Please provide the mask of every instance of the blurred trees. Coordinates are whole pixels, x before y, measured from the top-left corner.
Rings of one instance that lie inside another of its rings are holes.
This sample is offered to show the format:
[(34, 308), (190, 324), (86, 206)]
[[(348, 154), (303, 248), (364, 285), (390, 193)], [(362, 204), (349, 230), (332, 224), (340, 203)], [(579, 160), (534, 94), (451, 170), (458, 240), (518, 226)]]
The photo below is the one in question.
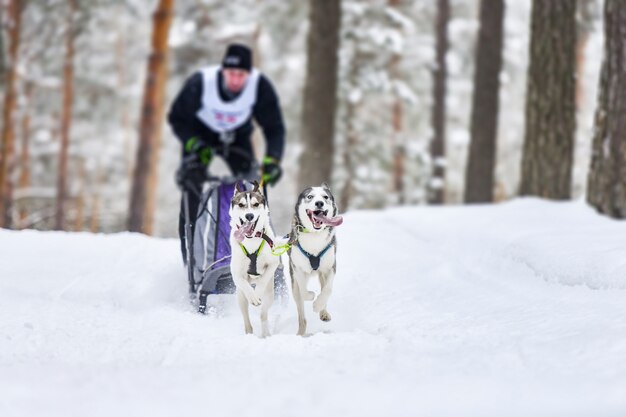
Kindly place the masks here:
[(339, 154), (336, 160), (334, 182), (338, 184), (340, 208), (383, 207), (390, 204), (399, 204), (424, 200), (417, 193), (423, 190), (423, 184), (418, 183), (430, 174), (420, 171), (420, 160), (424, 166), (425, 155), (421, 150), (415, 151), (409, 138), (412, 132), (407, 132), (406, 125), (410, 123), (406, 115), (416, 108), (417, 100), (413, 87), (408, 81), (409, 76), (428, 77), (427, 68), (417, 72), (414, 68), (415, 62), (406, 62), (405, 56), (411, 57), (412, 48), (415, 44), (409, 41), (416, 35), (415, 24), (407, 15), (410, 9), (399, 1), (394, 0), (381, 3), (353, 1), (343, 1), (339, 77), (336, 146)]
[(520, 195), (532, 195), (553, 199), (570, 199), (576, 120), (576, 8), (577, 0), (533, 0), (532, 12), (531, 40), (526, 102), (526, 121), (524, 145), (522, 159), (522, 176), (520, 188)]
[[(2, 217), (18, 227), (53, 228), (60, 219), (65, 229), (101, 231), (140, 230), (154, 222), (153, 234), (173, 235), (180, 196), (172, 178), (180, 157), (179, 145), (166, 127), (164, 140), (138, 146), (139, 138), (154, 138), (163, 125), (160, 108), (141, 108), (147, 94), (166, 106), (185, 78), (202, 67), (218, 63), (228, 42), (239, 41), (254, 47), (256, 63), (273, 82), (281, 99), (288, 133), (283, 164), (285, 175), (273, 194), (272, 215), (290, 217), (294, 198), (300, 187), (331, 179), (342, 210), (422, 203), (430, 199), (449, 202), (472, 201), (472, 184), (480, 184), (479, 202), (513, 197), (519, 184), (562, 182), (548, 171), (572, 173), (571, 151), (534, 149), (530, 139), (560, 137), (573, 137), (575, 113), (546, 110), (549, 97), (569, 97), (568, 77), (548, 75), (557, 72), (555, 62), (570, 57), (570, 47), (555, 44), (560, 25), (531, 24), (541, 47), (560, 52), (541, 55), (528, 72), (529, 2), (508, 2), (506, 13), (497, 8), (504, 0), (466, 1), (417, 2), (406, 0), (359, 0), (291, 2), (280, 0), (178, 0), (167, 42), (171, 52), (171, 69), (159, 92), (146, 73), (145, 59), (150, 53), (151, 14), (158, 0), (77, 0), (74, 21), (68, 21), (69, 0), (51, 2), (23, 1), (18, 70), (14, 82), (14, 104), (7, 106), (11, 43), (8, 0), (0, 3), (4, 26), (0, 39), (4, 60), (2, 114), (12, 110), (11, 124), (2, 123), (1, 130), (13, 129), (13, 146), (1, 145), (0, 154), (11, 153), (16, 169), (4, 175), (16, 188)], [(577, 196), (584, 192), (590, 136), (585, 122), (596, 87), (599, 53), (598, 14), (584, 12), (577, 25), (581, 35), (577, 45), (579, 123), (574, 185), (565, 186)], [(70, 113), (64, 104), (68, 28), (72, 23), (81, 34), (74, 37), (73, 93)], [(503, 47), (498, 81), (498, 46), (482, 48), (488, 19), (494, 25), (500, 23)], [(546, 19), (572, 19), (568, 2), (540, 2)], [(525, 83), (530, 103), (538, 108), (524, 117)], [(593, 10), (596, 0), (575, 0), (586, 9)], [(256, 139), (257, 156), (263, 153), (264, 141)], [(524, 164), (520, 164), (525, 133), (527, 138)], [(331, 41), (318, 55), (313, 47)], [(308, 15), (318, 21), (302, 25)], [(549, 196), (545, 188), (531, 194)], [(148, 168), (135, 168), (135, 163), (148, 164)], [(482, 147), (478, 137), (490, 138)], [(313, 48), (309, 54), (307, 35)], [(519, 178), (522, 165), (525, 181)]]
[(625, 70), (626, 56), (626, 3), (620, 0), (606, 0), (604, 8), (604, 55), (600, 79), (600, 92), (596, 110), (591, 167), (588, 178), (587, 201), (600, 212), (615, 218), (626, 218), (626, 74)]
[[(120, 62), (126, 65), (135, 57), (142, 54), (142, 45), (147, 45), (144, 28), (134, 21), (144, 19), (142, 11), (134, 8), (136, 1), (85, 0), (75, 1), (75, 11), (71, 12), (72, 3), (65, 0), (57, 2), (24, 1), (19, 53), (20, 67), (16, 81), (16, 101), (14, 124), (16, 139), (20, 141), (18, 171), (14, 173), (17, 187), (14, 194), (11, 218), (19, 220), (14, 227), (60, 228), (65, 229), (82, 228), (87, 224), (93, 225), (95, 230), (122, 230), (128, 206), (128, 166), (129, 140), (135, 119), (128, 109), (135, 108), (139, 97), (137, 86), (143, 71), (137, 66), (125, 67), (125, 77), (118, 77)], [(116, 50), (120, 33), (128, 30), (129, 22), (133, 22), (133, 37), (128, 37), (122, 49)]]

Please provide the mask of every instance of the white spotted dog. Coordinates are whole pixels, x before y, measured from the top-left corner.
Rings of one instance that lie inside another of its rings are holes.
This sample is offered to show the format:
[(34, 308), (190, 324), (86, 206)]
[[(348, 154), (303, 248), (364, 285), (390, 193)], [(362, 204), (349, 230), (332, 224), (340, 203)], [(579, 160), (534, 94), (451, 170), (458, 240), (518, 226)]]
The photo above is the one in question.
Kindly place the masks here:
[(272, 255), (274, 233), (270, 224), (269, 209), (263, 195), (259, 190), (259, 184), (254, 181), (254, 188), (251, 192), (241, 188), (239, 182), (236, 186), (236, 190), (232, 198), (229, 212), (231, 229), (230, 242), (232, 254), (230, 266), (239, 306), (242, 312), (246, 335), (254, 332), (249, 317), (249, 304), (261, 307), (262, 337), (269, 336), (268, 317), (268, 311), (274, 300), (274, 274), (280, 263), (280, 257)]
[(337, 215), (337, 209), (334, 198), (328, 185), (324, 183), (322, 186), (307, 188), (299, 195), (295, 208), (295, 215), (293, 220), (289, 243), (290, 272), (294, 299), (297, 307), (299, 325), (297, 335), (305, 335), (307, 323), (304, 311), (304, 301), (312, 301), (315, 296), (314, 292), (308, 290), (308, 281), (314, 274), (318, 275), (321, 291), (313, 303), (313, 309), (319, 316), (322, 321), (331, 321), (331, 316), (327, 310), (327, 303), (332, 291), (333, 282), (336, 271), (336, 254), (337, 246), (334, 227), (340, 225), (343, 221), (342, 217)]

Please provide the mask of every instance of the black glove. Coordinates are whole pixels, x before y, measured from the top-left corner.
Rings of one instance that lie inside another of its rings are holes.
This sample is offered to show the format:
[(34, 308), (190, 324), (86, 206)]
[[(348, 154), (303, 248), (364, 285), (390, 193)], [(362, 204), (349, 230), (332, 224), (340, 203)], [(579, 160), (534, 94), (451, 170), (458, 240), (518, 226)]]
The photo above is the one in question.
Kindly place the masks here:
[(200, 158), (196, 153), (184, 156), (176, 173), (176, 182), (179, 187), (184, 190), (190, 190), (198, 193), (202, 187), (202, 183), (207, 180), (207, 166), (201, 162)]
[(277, 183), (280, 178), (282, 174), (282, 170), (277, 159), (269, 156), (266, 156), (263, 160), (261, 172), (261, 176), (262, 182), (266, 184), (273, 185)]

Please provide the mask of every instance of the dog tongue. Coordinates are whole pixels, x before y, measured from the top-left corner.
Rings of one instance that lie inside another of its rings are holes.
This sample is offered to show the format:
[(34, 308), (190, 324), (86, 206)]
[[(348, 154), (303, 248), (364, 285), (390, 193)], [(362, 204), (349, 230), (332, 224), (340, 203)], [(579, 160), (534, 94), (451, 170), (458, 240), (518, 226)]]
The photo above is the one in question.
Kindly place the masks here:
[(244, 240), (245, 236), (251, 232), (253, 227), (253, 223), (251, 222), (247, 222), (249, 223), (246, 223), (238, 229), (234, 231), (234, 236), (236, 240), (240, 243)]
[(324, 215), (316, 215), (314, 214), (315, 219), (320, 222), (334, 227), (341, 225), (343, 222), (343, 217), (339, 215), (330, 218)]

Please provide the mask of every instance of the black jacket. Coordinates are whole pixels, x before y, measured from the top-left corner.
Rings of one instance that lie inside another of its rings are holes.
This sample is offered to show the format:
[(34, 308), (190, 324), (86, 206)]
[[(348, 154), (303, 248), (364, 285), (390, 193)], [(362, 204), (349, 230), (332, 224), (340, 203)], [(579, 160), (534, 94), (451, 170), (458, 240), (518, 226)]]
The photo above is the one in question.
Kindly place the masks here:
[[(253, 131), (252, 117), (258, 123), (262, 129), (266, 142), (266, 155), (280, 160), (283, 154), (285, 135), (285, 129), (278, 97), (270, 81), (261, 73), (258, 83), (257, 100), (253, 107), (251, 119), (235, 130), (235, 139), (230, 148), (236, 148), (239, 152), (230, 152), (226, 160), (235, 174), (247, 172), (250, 168), (253, 155), (251, 136)], [(188, 79), (171, 106), (168, 116), (168, 121), (177, 137), (183, 144), (189, 139), (196, 136), (223, 155), (222, 145), (219, 133), (212, 130), (195, 115), (202, 106), (203, 77), (201, 72), (196, 72)], [(218, 91), (223, 101), (231, 101), (238, 95), (231, 95), (223, 89), (223, 76), (221, 70), (218, 75)]]

